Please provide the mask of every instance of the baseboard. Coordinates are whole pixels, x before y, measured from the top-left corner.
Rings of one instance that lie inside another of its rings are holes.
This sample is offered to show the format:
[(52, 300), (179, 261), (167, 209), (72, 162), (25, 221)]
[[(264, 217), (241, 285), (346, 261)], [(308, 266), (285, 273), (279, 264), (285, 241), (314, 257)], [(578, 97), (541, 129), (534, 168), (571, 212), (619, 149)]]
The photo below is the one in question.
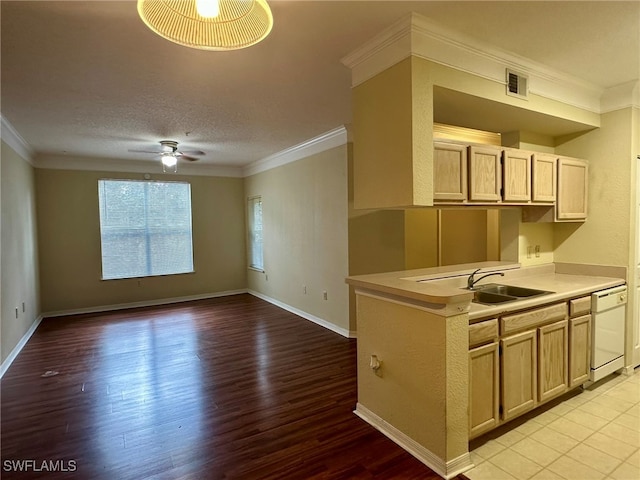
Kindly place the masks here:
[(109, 311), (143, 307), (164, 305), (199, 300), (235, 295), (248, 293), (247, 289), (234, 290), (219, 292), (186, 296), (168, 298), (146, 301), (107, 305), (96, 306), (60, 311), (47, 312), (42, 315), (44, 318), (91, 313), (97, 313)]
[(359, 403), (358, 403), (354, 412), (359, 417), (385, 435), (391, 440), (423, 463), (437, 474), (448, 480), (472, 468), (473, 464), (470, 456), (468, 452), (448, 462), (438, 456), (375, 414)]
[(275, 299), (253, 290), (249, 290), (248, 293), (279, 307), (325, 328), (326, 328), (347, 338), (356, 338), (356, 332), (339, 327), (332, 323), (308, 313)]
[(35, 320), (30, 327), (0, 366), (0, 377), (1, 379), (10, 366), (21, 351), (27, 343), (41, 322), (44, 317), (40, 314)]

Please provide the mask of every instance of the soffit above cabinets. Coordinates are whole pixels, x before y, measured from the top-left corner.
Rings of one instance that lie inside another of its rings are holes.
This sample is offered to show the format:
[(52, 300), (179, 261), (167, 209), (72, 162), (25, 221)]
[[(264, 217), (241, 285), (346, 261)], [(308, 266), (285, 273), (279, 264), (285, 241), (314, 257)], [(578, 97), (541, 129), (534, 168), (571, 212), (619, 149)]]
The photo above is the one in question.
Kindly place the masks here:
[(458, 91), (436, 86), (434, 90), (434, 121), (439, 123), (498, 133), (504, 133), (516, 131), (528, 132), (550, 137), (556, 137), (588, 131), (598, 127), (595, 125), (582, 123), (548, 115), (518, 107), (463, 93)]

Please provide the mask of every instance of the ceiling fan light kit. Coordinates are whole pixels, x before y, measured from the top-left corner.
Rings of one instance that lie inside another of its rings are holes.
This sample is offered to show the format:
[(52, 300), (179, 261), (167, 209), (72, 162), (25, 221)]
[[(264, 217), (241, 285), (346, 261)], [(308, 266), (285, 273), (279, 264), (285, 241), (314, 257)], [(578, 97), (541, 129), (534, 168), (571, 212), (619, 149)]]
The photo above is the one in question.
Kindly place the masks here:
[(242, 49), (258, 43), (270, 33), (273, 25), (273, 17), (266, 0), (138, 0), (137, 7), (139, 15), (145, 24), (153, 31), (166, 39), (178, 44), (192, 48), (219, 51)]
[(159, 155), (163, 168), (163, 172), (168, 173), (176, 173), (178, 160), (184, 160), (189, 162), (193, 162), (199, 160), (194, 156), (200, 156), (205, 155), (205, 152), (198, 150), (178, 150), (178, 142), (173, 140), (160, 140), (160, 151), (144, 150), (129, 150), (130, 152), (141, 153), (147, 153), (157, 155)]
[(163, 170), (167, 171), (166, 170), (166, 168), (171, 169), (175, 172), (177, 169), (177, 158), (174, 154), (170, 153), (163, 153), (162, 156), (161, 161), (163, 165)]

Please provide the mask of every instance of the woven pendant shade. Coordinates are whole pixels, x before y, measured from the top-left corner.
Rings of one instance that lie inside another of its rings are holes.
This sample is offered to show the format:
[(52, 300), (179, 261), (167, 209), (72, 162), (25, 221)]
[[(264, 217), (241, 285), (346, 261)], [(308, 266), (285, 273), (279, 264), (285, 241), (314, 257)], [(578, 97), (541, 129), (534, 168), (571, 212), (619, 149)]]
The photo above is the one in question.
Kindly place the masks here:
[(187, 47), (208, 50), (234, 50), (251, 46), (264, 39), (270, 33), (273, 23), (273, 18), (266, 0), (219, 0), (220, 14), (214, 18), (201, 17), (198, 13), (195, 0), (138, 0), (138, 12), (141, 18), (150, 29), (168, 40)]

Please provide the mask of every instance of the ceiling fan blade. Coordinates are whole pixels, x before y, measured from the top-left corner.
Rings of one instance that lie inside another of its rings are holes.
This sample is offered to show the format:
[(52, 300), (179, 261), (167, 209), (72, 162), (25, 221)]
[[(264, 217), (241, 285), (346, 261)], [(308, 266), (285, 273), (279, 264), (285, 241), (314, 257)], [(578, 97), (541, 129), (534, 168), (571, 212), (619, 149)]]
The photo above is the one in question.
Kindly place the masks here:
[(200, 156), (205, 155), (205, 152), (204, 152), (200, 150), (180, 150), (180, 153), (184, 154), (182, 155)]
[(162, 153), (161, 151), (140, 150), (133, 149), (130, 149), (127, 151), (134, 153), (142, 153), (153, 154), (158, 155)]
[(193, 162), (193, 161), (197, 161), (200, 159), (186, 155), (183, 154), (178, 157), (179, 159), (188, 161)]

